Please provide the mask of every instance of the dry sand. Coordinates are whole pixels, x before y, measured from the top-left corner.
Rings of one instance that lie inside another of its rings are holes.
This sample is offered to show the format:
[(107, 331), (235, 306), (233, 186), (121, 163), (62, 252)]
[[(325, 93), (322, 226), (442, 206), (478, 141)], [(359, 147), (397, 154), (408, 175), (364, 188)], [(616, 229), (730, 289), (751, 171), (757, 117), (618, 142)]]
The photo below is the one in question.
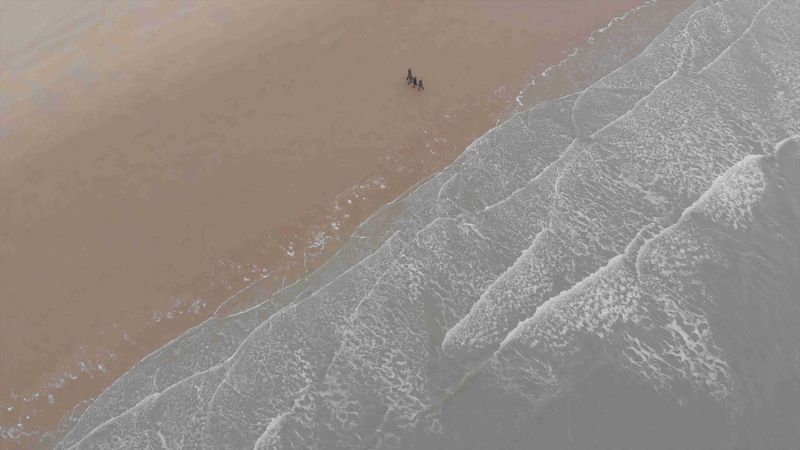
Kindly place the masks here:
[[(233, 292), (268, 274), (277, 286), (317, 266), (370, 213), (449, 162), (514, 106), (515, 97), (534, 74), (557, 62), (594, 31), (638, 4), (641, 0), (419, 1), (331, 1), (19, 2), (4, 1), (0, 10), (2, 24), (0, 160), (0, 261), (2, 307), (0, 318), (0, 404), (5, 446), (20, 445), (8, 433), (49, 430), (66, 411), (98, 393), (143, 356), (209, 315)], [(425, 80), (426, 92), (416, 92), (403, 81), (410, 66)]]

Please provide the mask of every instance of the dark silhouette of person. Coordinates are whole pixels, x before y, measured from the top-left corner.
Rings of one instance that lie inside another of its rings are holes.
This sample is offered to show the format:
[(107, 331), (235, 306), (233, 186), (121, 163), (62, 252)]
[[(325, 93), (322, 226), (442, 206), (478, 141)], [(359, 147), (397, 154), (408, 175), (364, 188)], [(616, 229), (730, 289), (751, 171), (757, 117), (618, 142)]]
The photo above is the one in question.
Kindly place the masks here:
[(412, 78), (412, 82), (414, 87), (417, 87), (417, 80), (416, 76), (413, 76)]
[(423, 81), (421, 78), (418, 81), (418, 90), (424, 90)]
[(407, 83), (410, 84), (412, 80), (412, 76), (413, 77), (411, 68), (408, 69), (407, 79)]

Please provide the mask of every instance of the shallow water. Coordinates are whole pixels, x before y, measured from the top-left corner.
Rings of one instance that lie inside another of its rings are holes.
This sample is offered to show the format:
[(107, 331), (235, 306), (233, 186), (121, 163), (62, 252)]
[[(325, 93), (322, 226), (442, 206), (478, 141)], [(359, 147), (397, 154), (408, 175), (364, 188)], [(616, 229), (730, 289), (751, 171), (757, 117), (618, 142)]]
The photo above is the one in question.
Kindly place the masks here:
[(800, 47), (800, 2), (785, 0), (700, 0), (679, 16), (643, 53), (580, 92), (521, 111), (473, 143), (454, 164), (366, 221), (338, 254), (316, 272), (251, 309), (229, 317), (211, 319), (160, 350), (121, 378), (89, 408), (57, 448), (201, 447), (208, 448), (795, 448), (800, 436), (800, 361), (797, 354), (800, 280)]

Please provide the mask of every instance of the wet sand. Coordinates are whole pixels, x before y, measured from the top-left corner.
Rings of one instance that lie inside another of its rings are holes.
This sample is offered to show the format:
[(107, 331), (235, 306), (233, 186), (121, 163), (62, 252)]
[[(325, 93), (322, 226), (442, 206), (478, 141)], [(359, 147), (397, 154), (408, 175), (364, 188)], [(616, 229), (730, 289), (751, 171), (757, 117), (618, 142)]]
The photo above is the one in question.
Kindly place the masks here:
[[(445, 165), (516, 106), (516, 96), (534, 75), (562, 59), (594, 31), (641, 2), (637, 1), (499, 1), (487, 2), (329, 2), (88, 2), (77, 14), (62, 4), (48, 21), (26, 4), (4, 3), (2, 22), (9, 23), (19, 7), (39, 20), (34, 38), (14, 40), (2, 53), (2, 127), (0, 131), (0, 273), (2, 277), (0, 400), (4, 446), (20, 445), (11, 433), (48, 431), (70, 409), (97, 394), (144, 355), (210, 315), (231, 294), (265, 276), (276, 288), (318, 266), (367, 215)], [(413, 91), (403, 79), (410, 66), (425, 80), (425, 92)]]

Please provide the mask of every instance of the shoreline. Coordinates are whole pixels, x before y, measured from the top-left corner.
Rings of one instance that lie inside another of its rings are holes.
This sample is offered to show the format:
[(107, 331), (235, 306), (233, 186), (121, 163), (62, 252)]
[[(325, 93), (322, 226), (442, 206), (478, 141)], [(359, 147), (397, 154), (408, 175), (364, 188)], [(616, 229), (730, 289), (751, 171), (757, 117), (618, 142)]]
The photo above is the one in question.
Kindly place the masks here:
[[(412, 173), (417, 173), (427, 168), (429, 173), (401, 191), (398, 196), (391, 194), (399, 188), (395, 186), (398, 180), (391, 180), (387, 182), (386, 178), (398, 175), (380, 173), (368, 175), (354, 185), (345, 188), (335, 197), (333, 206), (326, 206), (334, 212), (327, 212), (325, 204), (320, 208), (316, 208), (310, 216), (301, 216), (296, 222), (303, 223), (322, 223), (330, 219), (335, 219), (334, 223), (339, 223), (335, 230), (323, 230), (329, 232), (323, 235), (322, 243), (313, 240), (319, 236), (320, 230), (313, 227), (298, 227), (294, 224), (285, 225), (276, 231), (267, 230), (264, 234), (269, 234), (272, 240), (276, 240), (275, 235), (283, 237), (284, 245), (276, 244), (277, 249), (285, 253), (287, 269), (281, 270), (280, 264), (267, 269), (265, 264), (257, 266), (245, 257), (235, 257), (236, 251), (230, 252), (235, 256), (228, 258), (234, 265), (238, 264), (239, 268), (249, 263), (257, 268), (249, 271), (231, 270), (227, 278), (230, 282), (241, 275), (254, 277), (268, 270), (271, 275), (254, 281), (250, 280), (240, 282), (251, 286), (264, 284), (263, 292), (280, 289), (288, 281), (300, 279), (326, 260), (365, 218), (373, 214), (383, 205), (393, 202), (402, 197), (425, 179), (432, 177), (462, 152), (466, 145), (458, 149), (451, 150), (451, 153), (442, 153), (429, 160), (420, 163), (421, 168), (416, 169), (412, 166)], [(173, 311), (162, 312), (159, 320), (155, 320), (156, 324), (163, 322), (170, 326), (163, 326), (161, 331), (152, 334), (157, 334), (161, 340), (160, 344), (153, 344), (150, 353), (140, 349), (139, 353), (146, 352), (133, 362), (140, 361), (141, 357), (156, 351), (167, 342), (179, 336), (203, 321), (208, 317), (217, 314), (231, 314), (242, 309), (236, 309), (238, 305), (228, 305), (234, 308), (229, 311), (224, 305), (228, 300), (235, 299), (239, 293), (248, 288), (241, 288), (236, 294), (230, 295), (224, 300), (214, 301), (209, 299), (200, 313), (188, 318), (184, 317), (183, 322), (178, 322), (171, 319), (164, 319), (172, 312), (173, 316), (183, 315), (184, 312), (177, 313)], [(506, 104), (506, 109), (497, 112), (498, 118), (513, 110), (517, 93), (507, 92), (501, 92), (502, 96), (500, 101), (495, 100), (493, 104), (490, 99), (484, 98), (483, 102), (496, 105)], [(419, 140), (417, 144), (420, 148), (439, 142), (433, 139), (440, 137), (434, 134), (431, 138)], [(118, 378), (120, 369), (118, 367), (113, 375), (102, 379), (112, 381)], [(468, 136), (462, 137), (462, 140), (467, 139), (471, 142), (478, 136), (472, 136), (477, 132), (473, 129)], [(277, 259), (277, 252), (273, 252), (266, 257), (262, 254), (262, 259), (269, 259), (273, 261)], [(209, 292), (208, 285), (195, 288), (194, 292)], [(138, 343), (140, 347), (144, 349), (148, 348), (148, 344), (143, 344), (134, 336), (133, 341)], [(109, 382), (90, 380), (93, 385), (103, 384), (107, 386)], [(290, 252), (295, 255), (304, 254), (304, 259), (292, 259)], [(304, 252), (302, 242), (304, 238), (307, 242), (306, 248), (311, 252)], [(453, 134), (460, 133), (465, 130), (458, 129), (449, 131)], [(159, 326), (150, 326), (147, 331), (151, 333)], [(383, 190), (379, 186), (388, 184), (391, 188)], [(335, 217), (332, 213), (342, 213), (340, 217)], [(225, 292), (225, 289), (220, 289), (217, 285), (217, 292)], [(246, 243), (242, 247), (249, 248), (252, 244)], [(293, 234), (294, 229), (300, 229), (300, 233)], [(493, 127), (490, 123), (484, 132)], [(192, 295), (183, 295), (191, 300)], [(119, 366), (126, 366), (121, 360)], [(320, 215), (327, 220), (319, 220)], [(229, 262), (224, 262), (220, 265), (225, 266)], [(555, 60), (551, 66), (560, 62)], [(162, 331), (168, 328), (174, 331)], [(164, 340), (171, 333), (172, 337)], [(439, 167), (435, 170), (431, 170), (432, 167)], [(523, 88), (519, 93), (525, 93)], [(490, 116), (489, 121), (495, 121)], [(352, 209), (346, 209), (350, 204)], [(465, 109), (470, 110), (469, 104)], [(433, 134), (432, 130), (426, 134)], [(524, 85), (524, 80), (519, 81)], [(100, 391), (95, 390), (95, 395)], [(293, 229), (287, 233), (287, 229)], [(261, 240), (256, 237), (255, 241)], [(483, 108), (488, 109), (484, 104)], [(289, 245), (284, 244), (288, 241)]]

